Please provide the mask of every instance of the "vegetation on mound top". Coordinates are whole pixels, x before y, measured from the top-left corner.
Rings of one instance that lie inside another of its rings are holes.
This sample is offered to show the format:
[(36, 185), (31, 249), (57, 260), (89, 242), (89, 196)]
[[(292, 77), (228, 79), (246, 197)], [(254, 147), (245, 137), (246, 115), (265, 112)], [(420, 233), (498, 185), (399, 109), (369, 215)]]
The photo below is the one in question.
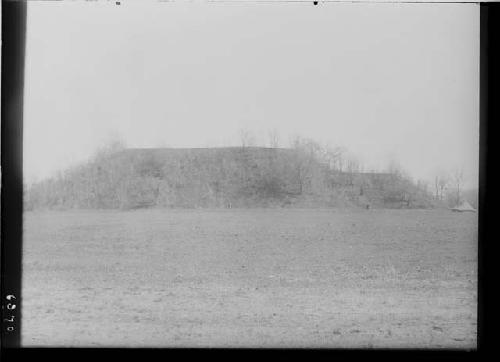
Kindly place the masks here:
[(29, 210), (41, 208), (92, 208), (129, 209), (147, 207), (348, 207), (352, 206), (367, 207), (415, 208), (434, 207), (432, 195), (397, 170), (386, 173), (363, 173), (354, 165), (339, 165), (338, 159), (339, 155), (336, 150), (323, 149), (310, 141), (300, 143), (289, 149), (279, 148), (244, 147), (184, 149), (165, 148), (147, 149), (113, 149), (100, 153), (88, 162), (67, 170), (56, 177), (34, 184), (25, 191), (25, 207)]

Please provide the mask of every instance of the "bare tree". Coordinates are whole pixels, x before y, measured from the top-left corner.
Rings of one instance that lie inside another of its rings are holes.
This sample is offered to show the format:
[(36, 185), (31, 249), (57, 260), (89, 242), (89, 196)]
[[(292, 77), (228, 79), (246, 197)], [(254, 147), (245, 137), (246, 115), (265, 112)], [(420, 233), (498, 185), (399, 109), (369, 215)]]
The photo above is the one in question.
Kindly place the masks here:
[(439, 191), (440, 191), (439, 198), (442, 202), (444, 199), (444, 192), (446, 189), (449, 183), (449, 179), (448, 177), (443, 175), (439, 177), (438, 182)]
[(397, 178), (400, 178), (404, 176), (404, 172), (402, 167), (400, 163), (399, 162), (395, 160), (391, 160), (387, 168), (387, 172)]
[(241, 145), (244, 149), (246, 147), (250, 147), (255, 146), (256, 140), (255, 136), (252, 132), (247, 129), (243, 129), (239, 131)]
[(429, 191), (429, 184), (426, 180), (420, 179), (418, 180), (417, 181), (417, 188), (423, 192), (426, 193), (430, 192)]
[(115, 137), (103, 146), (100, 147), (93, 156), (94, 160), (97, 160), (105, 158), (112, 154), (122, 151), (127, 148), (126, 142), (122, 139), (118, 137)]
[(330, 145), (325, 145), (322, 150), (322, 157), (325, 163), (327, 163), (329, 168), (336, 171), (342, 171), (344, 164), (344, 155), (347, 151), (342, 147), (334, 147)]
[(357, 160), (352, 156), (351, 156), (347, 158), (345, 170), (348, 176), (348, 179), (349, 185), (354, 186), (355, 174), (359, 172), (359, 164)]
[(269, 141), (269, 147), (274, 148), (278, 148), (279, 146), (280, 139), (279, 138), (279, 134), (277, 130), (276, 129), (272, 129), (274, 130), (269, 131), (268, 135)]
[(289, 137), (289, 147), (293, 149), (297, 149), (299, 148), (301, 144), (301, 140), (302, 140), (300, 136), (296, 135), (295, 136)]
[(440, 180), (439, 176), (436, 175), (434, 179), (435, 195), (435, 200), (439, 200), (439, 180)]
[(296, 178), (298, 185), (298, 193), (301, 194), (304, 192), (304, 188), (306, 183), (310, 182), (311, 173), (311, 169), (317, 156), (320, 146), (313, 141), (299, 136), (296, 136), (290, 139), (290, 144), (295, 153), (295, 162), (294, 166), (296, 173)]
[(453, 180), (455, 187), (456, 194), (455, 195), (455, 201), (457, 205), (460, 204), (461, 198), (461, 189), (463, 182), (463, 178), (464, 178), (462, 169), (456, 169), (453, 173)]

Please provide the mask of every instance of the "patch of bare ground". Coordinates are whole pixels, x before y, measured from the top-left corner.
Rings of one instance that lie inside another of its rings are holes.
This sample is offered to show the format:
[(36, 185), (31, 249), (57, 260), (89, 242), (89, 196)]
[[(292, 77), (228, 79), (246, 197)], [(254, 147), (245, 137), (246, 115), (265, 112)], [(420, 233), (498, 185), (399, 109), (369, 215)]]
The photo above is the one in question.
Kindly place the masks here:
[(361, 347), (476, 348), (477, 268), (477, 215), (433, 210), (232, 209), (228, 210), (141, 210), (128, 212), (110, 211), (27, 212), (24, 219), (23, 304), (23, 346), (132, 346), (167, 347), (171, 346), (250, 347)]

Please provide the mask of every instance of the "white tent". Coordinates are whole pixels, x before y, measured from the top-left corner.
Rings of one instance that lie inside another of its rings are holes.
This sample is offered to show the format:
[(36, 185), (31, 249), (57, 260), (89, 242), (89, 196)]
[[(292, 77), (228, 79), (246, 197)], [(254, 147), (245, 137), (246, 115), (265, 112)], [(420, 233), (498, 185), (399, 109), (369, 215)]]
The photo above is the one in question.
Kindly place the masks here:
[(461, 204), (451, 209), (452, 211), (457, 212), (474, 212), (476, 211), (468, 202), (464, 200)]

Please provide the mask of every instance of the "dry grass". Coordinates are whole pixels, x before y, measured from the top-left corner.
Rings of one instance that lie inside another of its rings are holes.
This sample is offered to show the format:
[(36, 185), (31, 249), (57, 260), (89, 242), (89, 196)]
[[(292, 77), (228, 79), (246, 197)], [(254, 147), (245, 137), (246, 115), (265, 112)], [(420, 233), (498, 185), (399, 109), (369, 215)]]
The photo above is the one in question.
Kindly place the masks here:
[(425, 210), (370, 210), (356, 211), (289, 209), (226, 210), (145, 210), (129, 212), (95, 211), (25, 213), (24, 266), (23, 343), (27, 346), (164, 346), (367, 347), (443, 347), (472, 348), (476, 346), (477, 236), (477, 215)]

